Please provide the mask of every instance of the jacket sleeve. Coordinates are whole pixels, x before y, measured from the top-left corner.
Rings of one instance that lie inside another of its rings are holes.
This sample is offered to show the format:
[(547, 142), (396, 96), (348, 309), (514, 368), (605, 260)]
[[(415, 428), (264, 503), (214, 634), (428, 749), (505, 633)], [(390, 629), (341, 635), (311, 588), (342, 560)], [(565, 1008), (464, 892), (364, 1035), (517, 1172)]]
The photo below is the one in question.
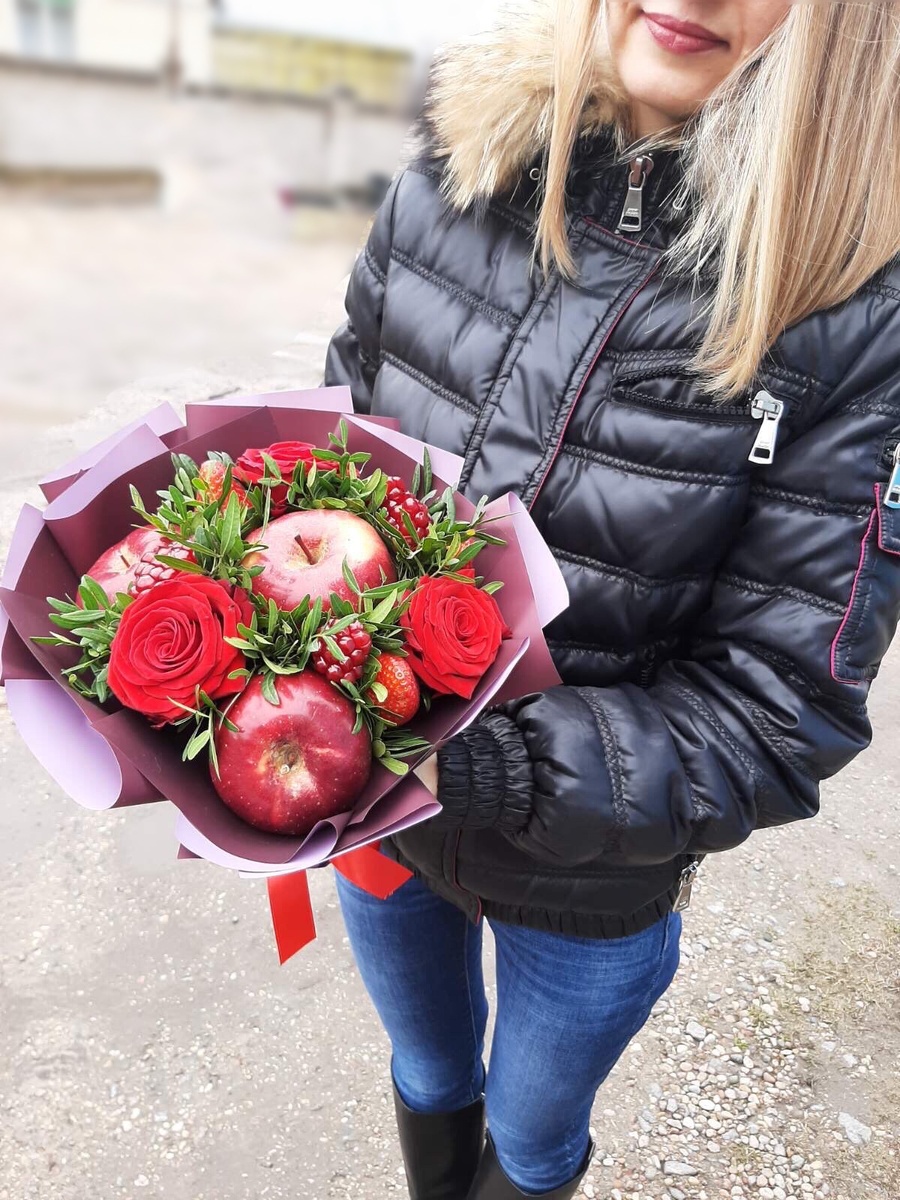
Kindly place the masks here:
[(900, 434), (900, 361), (885, 372), (885, 359), (897, 359), (898, 336), (894, 328), (854, 366), (849, 385), (834, 392), (811, 428), (794, 436), (754, 478), (745, 521), (715, 579), (708, 608), (692, 627), (681, 657), (664, 663), (647, 689), (628, 683), (604, 687), (560, 686), (493, 710), (439, 751), (439, 822), (449, 826), (496, 827), (535, 858), (573, 865), (598, 858), (620, 864), (651, 865), (682, 854), (716, 852), (737, 846), (754, 830), (813, 816), (818, 810), (820, 781), (838, 772), (871, 741), (866, 705), (868, 689), (894, 634), (900, 612), (900, 511), (885, 504), (892, 446)]
[(386, 281), (390, 256), (394, 209), (398, 187), (403, 174), (402, 170), (395, 175), (374, 217), (364, 246), (358, 255), (351, 270), (345, 298), (346, 319), (331, 337), (326, 354), (323, 384), (327, 386), (345, 385), (350, 386), (355, 412), (370, 413), (381, 347), (381, 329)]

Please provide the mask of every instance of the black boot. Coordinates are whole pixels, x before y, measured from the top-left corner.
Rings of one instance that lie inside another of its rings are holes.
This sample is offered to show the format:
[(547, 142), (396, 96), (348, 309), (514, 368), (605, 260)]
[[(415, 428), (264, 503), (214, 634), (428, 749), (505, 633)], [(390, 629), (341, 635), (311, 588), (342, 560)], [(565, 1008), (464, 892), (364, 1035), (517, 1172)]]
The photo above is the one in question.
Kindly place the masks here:
[(539, 1194), (524, 1193), (511, 1182), (502, 1169), (497, 1159), (492, 1139), (489, 1134), (477, 1173), (468, 1196), (469, 1200), (528, 1200), (529, 1195), (535, 1200), (570, 1200), (575, 1196), (586, 1173), (594, 1152), (594, 1144), (590, 1144), (584, 1163), (575, 1178), (553, 1191)]
[(443, 1114), (424, 1114), (413, 1111), (403, 1101), (394, 1087), (394, 1097), (399, 1136), (411, 1200), (467, 1200), (469, 1189), (476, 1172), (484, 1143), (484, 1101), (479, 1099), (460, 1111)]

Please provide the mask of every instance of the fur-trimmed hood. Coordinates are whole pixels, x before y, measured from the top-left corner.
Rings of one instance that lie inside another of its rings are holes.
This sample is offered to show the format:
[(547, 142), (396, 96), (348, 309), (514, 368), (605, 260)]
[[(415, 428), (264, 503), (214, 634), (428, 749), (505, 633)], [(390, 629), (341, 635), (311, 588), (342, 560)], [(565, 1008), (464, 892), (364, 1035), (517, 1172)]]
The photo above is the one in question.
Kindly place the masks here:
[[(434, 62), (420, 118), (423, 141), (435, 157), (447, 158), (454, 200), (462, 206), (476, 198), (493, 195), (511, 184), (519, 174), (547, 149), (552, 124), (554, 53), (554, 5), (551, 0), (522, 0), (506, 6), (489, 31), (446, 47)], [(621, 102), (620, 87), (605, 57), (597, 53), (595, 85), (582, 115), (580, 135), (588, 139), (611, 127), (617, 101)]]

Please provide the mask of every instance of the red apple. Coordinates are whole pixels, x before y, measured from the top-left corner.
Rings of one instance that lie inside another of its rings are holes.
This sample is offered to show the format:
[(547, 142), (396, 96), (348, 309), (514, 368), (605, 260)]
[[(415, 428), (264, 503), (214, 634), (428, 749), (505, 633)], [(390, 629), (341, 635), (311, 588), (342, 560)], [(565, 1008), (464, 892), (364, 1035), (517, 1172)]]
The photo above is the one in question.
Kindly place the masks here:
[(277, 688), (281, 705), (275, 706), (264, 698), (260, 676), (255, 676), (229, 711), (229, 720), (239, 728), (236, 733), (223, 727), (215, 737), (220, 774), (211, 768), (212, 782), (220, 797), (231, 810), (254, 827), (279, 834), (304, 835), (319, 821), (348, 810), (368, 780), (372, 763), (371, 740), (365, 725), (354, 735), (355, 709), (351, 702), (321, 676), (309, 670), (296, 675), (279, 678)]
[(258, 530), (248, 536), (250, 541), (263, 543), (266, 548), (248, 553), (243, 562), (247, 566), (262, 564), (266, 569), (254, 579), (253, 590), (262, 597), (274, 599), (280, 609), (291, 611), (306, 597), (327, 599), (332, 592), (351, 602), (355, 598), (343, 576), (343, 562), (347, 562), (361, 588), (366, 589), (397, 580), (396, 570), (387, 547), (373, 527), (361, 518), (347, 511), (322, 509), (294, 512), (272, 521), (265, 530)]
[(109, 599), (114, 600), (117, 593), (126, 593), (133, 580), (135, 568), (145, 554), (158, 552), (167, 539), (157, 530), (149, 526), (136, 529), (115, 545), (103, 553), (86, 573), (101, 586)]

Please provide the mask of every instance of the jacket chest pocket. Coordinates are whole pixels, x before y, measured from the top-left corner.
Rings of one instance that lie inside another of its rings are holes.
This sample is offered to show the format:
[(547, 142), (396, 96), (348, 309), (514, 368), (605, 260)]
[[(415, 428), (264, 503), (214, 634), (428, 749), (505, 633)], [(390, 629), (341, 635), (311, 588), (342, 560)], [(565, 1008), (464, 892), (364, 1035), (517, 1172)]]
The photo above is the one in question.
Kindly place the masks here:
[(890, 644), (900, 615), (900, 509), (885, 504), (885, 487), (881, 484), (875, 484), (875, 503), (862, 539), (858, 563), (845, 613), (831, 646), (831, 675), (839, 682), (856, 684), (873, 679)]

